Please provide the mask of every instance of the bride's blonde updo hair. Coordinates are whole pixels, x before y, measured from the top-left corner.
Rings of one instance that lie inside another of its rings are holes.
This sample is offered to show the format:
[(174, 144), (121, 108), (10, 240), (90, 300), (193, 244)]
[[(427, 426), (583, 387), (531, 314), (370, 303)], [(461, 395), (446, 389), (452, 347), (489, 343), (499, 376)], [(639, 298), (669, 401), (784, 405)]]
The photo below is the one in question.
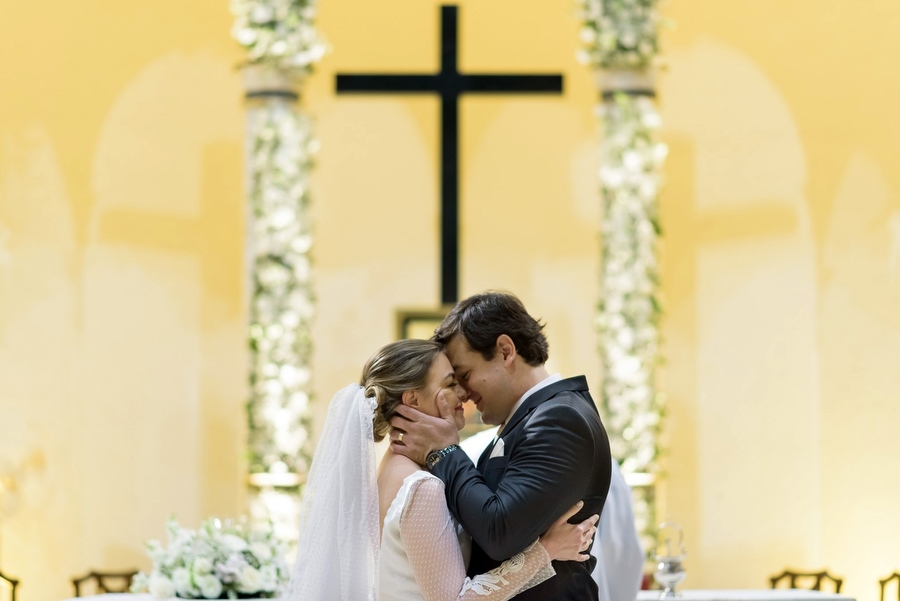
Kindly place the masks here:
[(373, 435), (376, 442), (381, 441), (391, 430), (390, 420), (395, 414), (404, 391), (421, 389), (426, 385), (428, 373), (435, 359), (442, 351), (442, 347), (435, 342), (427, 340), (407, 339), (385, 345), (371, 356), (364, 366), (360, 383), (364, 388), (366, 397), (374, 397), (377, 404), (373, 421)]

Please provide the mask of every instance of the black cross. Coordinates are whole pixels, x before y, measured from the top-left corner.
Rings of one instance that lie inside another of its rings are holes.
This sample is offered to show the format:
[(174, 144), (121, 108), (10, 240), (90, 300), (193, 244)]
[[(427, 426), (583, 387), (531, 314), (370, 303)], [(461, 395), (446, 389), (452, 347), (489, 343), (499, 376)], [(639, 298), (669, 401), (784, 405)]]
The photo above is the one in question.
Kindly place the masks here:
[(487, 94), (510, 93), (562, 93), (562, 75), (460, 74), (457, 69), (457, 5), (441, 6), (441, 70), (436, 74), (337, 74), (337, 93), (409, 93), (413, 94), (436, 93), (441, 96), (441, 303), (452, 304), (458, 299), (458, 223), (459, 219), (458, 198), (458, 97), (464, 93)]

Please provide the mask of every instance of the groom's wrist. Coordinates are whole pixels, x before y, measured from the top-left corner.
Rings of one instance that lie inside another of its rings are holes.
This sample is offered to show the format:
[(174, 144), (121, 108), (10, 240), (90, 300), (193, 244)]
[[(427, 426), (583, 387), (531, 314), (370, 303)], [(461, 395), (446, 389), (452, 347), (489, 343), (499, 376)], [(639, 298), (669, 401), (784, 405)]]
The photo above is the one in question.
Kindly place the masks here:
[(453, 452), (460, 449), (459, 444), (452, 444), (441, 449), (433, 450), (427, 455), (425, 463), (429, 470), (433, 469), (435, 465), (448, 455)]

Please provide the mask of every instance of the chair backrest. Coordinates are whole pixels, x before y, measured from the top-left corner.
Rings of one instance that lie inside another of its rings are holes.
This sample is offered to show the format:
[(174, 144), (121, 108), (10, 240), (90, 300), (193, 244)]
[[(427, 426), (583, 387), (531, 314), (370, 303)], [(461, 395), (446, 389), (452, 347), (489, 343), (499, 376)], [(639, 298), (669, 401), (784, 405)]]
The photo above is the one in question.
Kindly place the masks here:
[(72, 579), (75, 592), (75, 597), (81, 597), (83, 591), (87, 588), (90, 583), (93, 583), (97, 593), (120, 593), (129, 592), (133, 577), (137, 574), (137, 570), (120, 572), (101, 572), (91, 571), (87, 575), (77, 578)]
[(823, 583), (830, 581), (833, 585), (835, 593), (839, 593), (843, 583), (843, 579), (832, 576), (825, 570), (818, 572), (800, 572), (787, 569), (779, 575), (770, 577), (771, 589), (779, 588), (779, 584), (785, 583), (788, 585), (782, 588), (814, 590), (821, 591)]
[(16, 591), (19, 581), (3, 574), (4, 573), (0, 572), (0, 591), (7, 587), (10, 591), (9, 601), (16, 601)]
[(900, 601), (900, 573), (895, 572), (884, 579), (879, 580), (880, 588), (880, 601), (885, 601), (885, 595), (886, 589), (889, 583), (894, 580), (897, 580), (898, 586), (898, 601)]

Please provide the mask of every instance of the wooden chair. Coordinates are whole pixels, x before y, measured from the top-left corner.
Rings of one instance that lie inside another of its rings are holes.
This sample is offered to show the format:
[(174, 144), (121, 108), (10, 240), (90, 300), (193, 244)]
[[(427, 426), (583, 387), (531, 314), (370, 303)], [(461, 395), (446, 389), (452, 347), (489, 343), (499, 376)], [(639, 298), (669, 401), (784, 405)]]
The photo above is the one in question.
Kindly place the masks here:
[(81, 597), (83, 587), (92, 580), (98, 594), (103, 593), (128, 593), (131, 585), (133, 577), (137, 574), (137, 570), (122, 572), (101, 572), (91, 571), (87, 575), (77, 578), (72, 579), (75, 592), (75, 597)]
[(897, 580), (898, 586), (898, 601), (900, 601), (900, 573), (895, 572), (889, 576), (885, 579), (879, 580), (880, 588), (880, 601), (885, 601), (885, 594), (887, 586), (892, 580)]
[(786, 569), (782, 574), (770, 577), (771, 588), (776, 589), (780, 583), (787, 582), (789, 589), (801, 589), (821, 591), (823, 582), (829, 581), (833, 584), (835, 593), (839, 593), (843, 583), (843, 579), (834, 577), (825, 570), (818, 572), (798, 572)]
[(3, 574), (4, 573), (0, 572), (0, 590), (5, 588), (9, 588), (11, 592), (10, 593), (9, 601), (16, 601), (16, 591), (19, 581)]

